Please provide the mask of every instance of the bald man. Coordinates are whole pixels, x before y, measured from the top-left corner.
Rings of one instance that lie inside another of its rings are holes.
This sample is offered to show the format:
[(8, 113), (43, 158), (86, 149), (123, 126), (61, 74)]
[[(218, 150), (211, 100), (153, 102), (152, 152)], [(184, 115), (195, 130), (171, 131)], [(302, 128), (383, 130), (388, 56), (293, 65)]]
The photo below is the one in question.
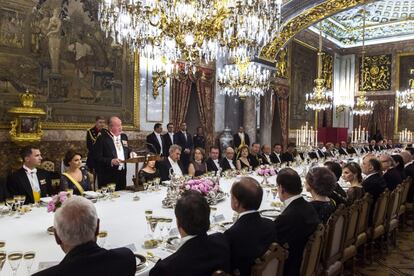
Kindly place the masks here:
[(114, 116), (108, 119), (108, 130), (104, 129), (96, 141), (94, 150), (96, 163), (96, 170), (98, 178), (98, 186), (101, 187), (114, 182), (116, 185), (116, 190), (122, 190), (126, 188), (126, 164), (121, 162), (130, 157), (131, 152), (129, 147), (127, 134), (122, 133), (122, 121), (117, 117)]

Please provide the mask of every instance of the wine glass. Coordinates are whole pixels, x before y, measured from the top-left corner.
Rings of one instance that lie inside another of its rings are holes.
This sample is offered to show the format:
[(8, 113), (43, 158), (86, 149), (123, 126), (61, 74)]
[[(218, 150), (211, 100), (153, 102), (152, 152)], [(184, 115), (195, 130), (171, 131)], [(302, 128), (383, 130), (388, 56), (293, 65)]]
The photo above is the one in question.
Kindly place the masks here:
[(5, 209), (6, 203), (3, 201), (1, 201), (0, 204), (0, 217), (2, 217), (5, 213)]
[(166, 218), (165, 220), (167, 232), (167, 239), (170, 235), (171, 227), (172, 227), (172, 223), (173, 219), (169, 218)]
[(0, 274), (2, 270), (7, 256), (6, 251), (0, 251)]
[(101, 231), (98, 233), (98, 237), (97, 242), (100, 247), (104, 247), (108, 233), (107, 231)]
[(23, 258), (25, 263), (28, 274), (29, 275), (31, 275), (31, 268), (33, 264), (36, 254), (34, 251), (28, 251), (23, 254)]
[(103, 199), (106, 199), (108, 192), (108, 187), (107, 186), (103, 186), (101, 189), (101, 192), (103, 196)]
[(151, 231), (150, 219), (152, 218), (153, 212), (151, 209), (147, 209), (149, 210), (145, 210), (145, 216), (147, 223), (147, 233), (150, 233)]
[(17, 275), (17, 271), (20, 265), (21, 261), (23, 257), (23, 253), (20, 251), (12, 251), (8, 256), (8, 260), (11, 268), (13, 272), (13, 275), (15, 276)]
[(268, 188), (265, 189), (266, 193), (266, 200), (269, 201), (270, 189)]
[(73, 189), (68, 188), (67, 190), (66, 188), (66, 192), (70, 195), (68, 196), (73, 196)]
[(5, 247), (6, 243), (4, 240), (0, 240), (0, 248), (1, 248)]
[(158, 221), (158, 227), (160, 235), (162, 241), (164, 241), (164, 234), (165, 224), (165, 220), (164, 218), (160, 218)]
[(278, 192), (277, 188), (271, 188), (271, 191), (273, 196), (273, 200), (275, 200), (277, 196), (277, 190)]
[(110, 198), (114, 197), (113, 196), (114, 191), (115, 193), (116, 188), (116, 184), (112, 183), (108, 184), (108, 191), (110, 195)]

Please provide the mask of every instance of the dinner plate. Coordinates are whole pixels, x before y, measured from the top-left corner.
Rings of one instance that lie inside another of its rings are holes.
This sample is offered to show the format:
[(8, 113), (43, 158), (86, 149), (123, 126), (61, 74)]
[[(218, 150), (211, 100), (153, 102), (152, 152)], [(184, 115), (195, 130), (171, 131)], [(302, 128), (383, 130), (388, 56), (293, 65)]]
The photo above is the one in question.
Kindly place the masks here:
[(265, 209), (267, 210), (263, 210), (259, 211), (260, 214), (265, 217), (271, 218), (275, 218), (279, 216), (280, 215), (280, 211), (276, 209)]
[(141, 271), (147, 266), (147, 261), (146, 257), (140, 254), (136, 253), (134, 254), (135, 256), (137, 265), (136, 263), (136, 272)]
[(166, 246), (167, 248), (172, 250), (176, 251), (181, 241), (181, 239), (179, 237), (175, 236), (173, 237), (171, 237), (167, 239)]

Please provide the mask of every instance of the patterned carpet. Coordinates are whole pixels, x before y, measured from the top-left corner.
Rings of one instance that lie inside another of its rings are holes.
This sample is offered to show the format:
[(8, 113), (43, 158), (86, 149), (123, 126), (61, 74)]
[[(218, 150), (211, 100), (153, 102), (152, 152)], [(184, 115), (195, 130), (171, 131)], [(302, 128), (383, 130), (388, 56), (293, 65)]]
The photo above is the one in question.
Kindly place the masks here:
[(407, 227), (403, 230), (398, 232), (397, 237), (397, 248), (389, 247), (390, 251), (387, 255), (384, 251), (383, 256), (378, 255), (380, 254), (375, 255), (373, 263), (365, 265), (357, 264), (356, 269), (355, 275), (368, 276), (374, 276), (405, 275), (410, 276), (414, 275), (414, 232), (412, 231), (412, 227)]

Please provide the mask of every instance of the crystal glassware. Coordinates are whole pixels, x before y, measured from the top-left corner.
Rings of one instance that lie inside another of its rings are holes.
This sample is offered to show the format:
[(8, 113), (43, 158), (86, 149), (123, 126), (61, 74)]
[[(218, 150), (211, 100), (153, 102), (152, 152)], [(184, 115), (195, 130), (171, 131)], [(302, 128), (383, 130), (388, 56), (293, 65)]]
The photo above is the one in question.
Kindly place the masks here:
[(7, 256), (6, 251), (2, 251), (1, 249), (0, 254), (0, 274), (2, 270)]
[(8, 260), (11, 268), (13, 272), (13, 276), (15, 276), (17, 275), (17, 271), (20, 265), (21, 261), (23, 257), (23, 253), (20, 251), (13, 251), (8, 254)]
[(100, 247), (104, 247), (105, 245), (108, 234), (108, 232), (106, 231), (100, 231), (98, 234), (97, 239), (97, 243)]
[(30, 274), (31, 276), (31, 270), (36, 254), (34, 251), (27, 251), (29, 252), (25, 252), (23, 255), (24, 262), (29, 276)]

